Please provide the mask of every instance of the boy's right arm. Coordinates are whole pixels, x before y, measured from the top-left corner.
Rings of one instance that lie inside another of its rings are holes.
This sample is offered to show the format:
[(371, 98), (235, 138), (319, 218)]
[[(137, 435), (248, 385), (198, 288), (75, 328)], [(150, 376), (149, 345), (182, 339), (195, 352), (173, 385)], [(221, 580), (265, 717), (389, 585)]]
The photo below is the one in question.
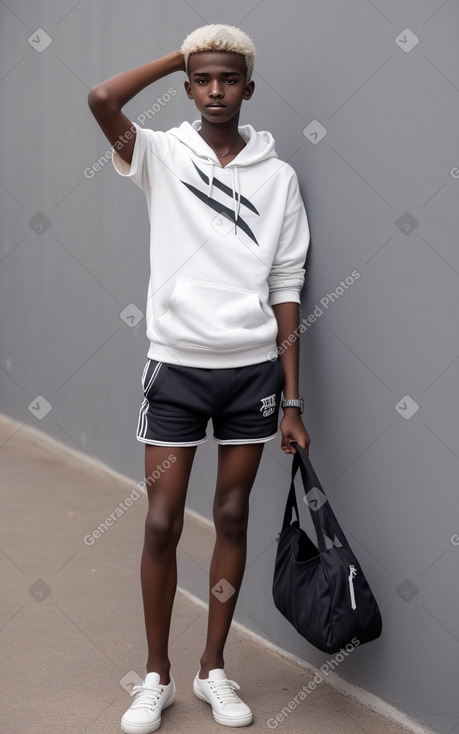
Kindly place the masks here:
[[(88, 104), (99, 125), (109, 141), (113, 145), (120, 140), (126, 140), (122, 147), (120, 146), (118, 152), (122, 159), (130, 164), (135, 144), (136, 134), (131, 121), (121, 111), (123, 106), (144, 88), (154, 82), (176, 71), (185, 71), (183, 54), (179, 51), (175, 51), (165, 56), (146, 64), (121, 73), (93, 87), (90, 91), (88, 97)], [(131, 135), (124, 137), (129, 130)]]

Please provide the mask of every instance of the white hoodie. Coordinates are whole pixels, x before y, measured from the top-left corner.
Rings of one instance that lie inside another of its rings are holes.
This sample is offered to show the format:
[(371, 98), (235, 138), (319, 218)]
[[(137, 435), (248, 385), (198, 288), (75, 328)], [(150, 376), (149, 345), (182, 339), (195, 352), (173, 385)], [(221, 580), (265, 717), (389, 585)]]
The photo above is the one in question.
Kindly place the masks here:
[(146, 317), (150, 359), (192, 367), (209, 368), (229, 368), (259, 363), (268, 360), (276, 348), (277, 325), (272, 306), (284, 302), (298, 302), (304, 279), (304, 264), (309, 243), (309, 227), (295, 172), (290, 166), (277, 158), (273, 138), (269, 132), (257, 132), (249, 125), (238, 128), (247, 145), (226, 167), (222, 167), (216, 155), (199, 134), (200, 121), (186, 123), (166, 132), (143, 129), (136, 124), (136, 141), (130, 166), (113, 150), (113, 164), (122, 176), (130, 176), (145, 193), (150, 221), (150, 274)]

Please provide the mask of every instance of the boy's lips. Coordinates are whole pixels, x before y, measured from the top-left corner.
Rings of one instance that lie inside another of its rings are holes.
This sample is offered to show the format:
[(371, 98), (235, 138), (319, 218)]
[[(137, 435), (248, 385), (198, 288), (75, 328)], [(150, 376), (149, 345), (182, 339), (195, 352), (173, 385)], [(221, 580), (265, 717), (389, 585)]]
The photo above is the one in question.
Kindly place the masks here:
[(226, 106), (221, 103), (212, 103), (207, 105), (208, 108), (222, 108)]

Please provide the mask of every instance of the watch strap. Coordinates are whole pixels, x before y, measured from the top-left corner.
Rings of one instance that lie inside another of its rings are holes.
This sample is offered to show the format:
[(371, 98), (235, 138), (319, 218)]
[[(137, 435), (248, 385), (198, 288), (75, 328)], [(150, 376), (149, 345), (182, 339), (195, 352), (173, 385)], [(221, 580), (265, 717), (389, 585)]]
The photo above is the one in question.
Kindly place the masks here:
[(304, 408), (304, 402), (302, 397), (301, 396), (297, 399), (287, 399), (289, 400), (283, 399), (282, 402), (282, 408), (291, 407), (296, 407), (300, 409), (300, 413), (302, 413)]

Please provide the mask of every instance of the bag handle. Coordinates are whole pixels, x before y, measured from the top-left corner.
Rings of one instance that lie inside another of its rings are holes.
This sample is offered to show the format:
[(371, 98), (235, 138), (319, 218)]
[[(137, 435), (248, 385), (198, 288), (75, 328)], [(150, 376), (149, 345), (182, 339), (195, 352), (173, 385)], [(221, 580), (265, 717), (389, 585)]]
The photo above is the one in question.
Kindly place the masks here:
[[(288, 527), (292, 522), (292, 510), (295, 510), (296, 519), (299, 524), (300, 519), (294, 482), (297, 472), (301, 465), (299, 451), (303, 451), (295, 442), (291, 442), (293, 446), (297, 449), (297, 453), (293, 456), (293, 460), (291, 474), (291, 481), (289, 493), (287, 499), (283, 520), (282, 529)], [(306, 451), (302, 453), (307, 457)]]
[(322, 487), (306, 451), (295, 442), (290, 443), (297, 450), (293, 457), (292, 472), (292, 479), (284, 520), (284, 525), (290, 512), (290, 518), (286, 521), (289, 525), (291, 521), (291, 509), (294, 508), (299, 520), (299, 516), (294, 481), (298, 469), (300, 469), (306, 500), (315, 529), (319, 551), (324, 552), (334, 547), (349, 547), (346, 537), (334, 514), (329, 501)]

